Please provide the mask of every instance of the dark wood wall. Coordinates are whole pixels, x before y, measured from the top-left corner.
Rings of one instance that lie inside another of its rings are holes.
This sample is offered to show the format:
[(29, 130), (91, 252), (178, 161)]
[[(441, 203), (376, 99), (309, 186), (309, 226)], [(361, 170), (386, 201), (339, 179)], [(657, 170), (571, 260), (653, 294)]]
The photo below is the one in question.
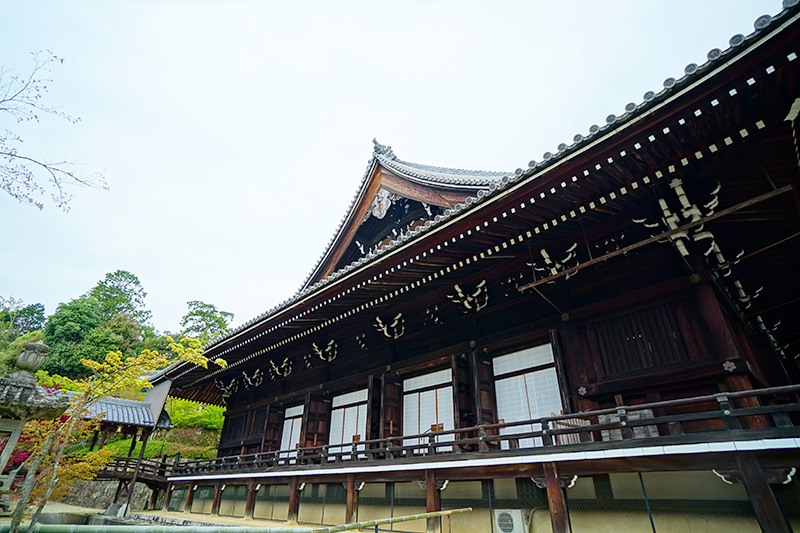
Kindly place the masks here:
[(272, 382), (230, 398), (219, 455), (234, 455), (279, 449), (284, 408), (302, 403), (305, 407), (301, 443), (305, 448), (328, 444), (332, 396), (363, 388), (368, 390), (367, 440), (402, 435), (402, 378), (446, 368), (452, 368), (455, 428), (464, 428), (497, 422), (491, 358), (550, 341), (553, 345), (565, 411), (589, 410), (623, 404), (636, 404), (723, 391), (782, 384), (761, 374), (759, 362), (770, 357), (753, 345), (747, 332), (734, 321), (709, 280), (681, 276), (648, 286), (632, 283), (633, 290), (616, 294), (608, 290), (604, 298), (581, 306), (581, 291), (586, 285), (576, 285), (578, 295), (565, 294), (575, 302), (569, 317), (541, 311), (543, 302), (524, 297), (507, 303), (481, 316), (456, 317), (441, 327), (429, 328), (367, 350), (353, 349), (349, 355), (341, 354), (332, 364), (295, 373), (280, 382)]

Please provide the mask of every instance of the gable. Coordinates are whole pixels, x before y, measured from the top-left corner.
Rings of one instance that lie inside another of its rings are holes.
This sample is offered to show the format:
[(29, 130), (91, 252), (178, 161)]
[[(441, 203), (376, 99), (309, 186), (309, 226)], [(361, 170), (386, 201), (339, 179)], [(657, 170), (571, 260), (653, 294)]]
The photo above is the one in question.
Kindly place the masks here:
[(390, 147), (373, 140), (374, 151), (361, 185), (342, 223), (312, 272), (302, 287), (306, 288), (322, 280), (332, 273), (381, 248), (397, 236), (434, 219), (449, 209), (484, 190), (507, 173), (445, 168), (406, 162), (398, 159)]

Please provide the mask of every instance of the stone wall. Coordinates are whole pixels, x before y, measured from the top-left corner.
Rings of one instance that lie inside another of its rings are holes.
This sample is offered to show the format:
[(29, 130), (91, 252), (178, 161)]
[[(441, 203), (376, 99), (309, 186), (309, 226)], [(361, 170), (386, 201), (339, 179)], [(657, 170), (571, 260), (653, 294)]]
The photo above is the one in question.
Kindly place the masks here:
[[(108, 508), (112, 502), (119, 482), (113, 480), (107, 481), (83, 481), (75, 483), (69, 495), (64, 501), (66, 503), (91, 508)], [(147, 486), (141, 483), (137, 483), (131, 505), (132, 510), (145, 510), (149, 504), (149, 502), (152, 492)], [(118, 503), (123, 503), (125, 497), (123, 492)], [(160, 496), (157, 508), (161, 503), (161, 498)]]

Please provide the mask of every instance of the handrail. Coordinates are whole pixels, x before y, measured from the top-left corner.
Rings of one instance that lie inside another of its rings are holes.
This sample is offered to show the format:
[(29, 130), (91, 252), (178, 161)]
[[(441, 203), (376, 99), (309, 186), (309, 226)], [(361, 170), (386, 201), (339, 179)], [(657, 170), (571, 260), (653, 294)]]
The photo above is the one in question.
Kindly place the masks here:
[[(387, 459), (445, 453), (459, 453), (464, 450), (483, 452), (500, 450), (503, 446), (518, 448), (520, 440), (537, 439), (537, 447), (578, 445), (581, 439), (609, 438), (610, 432), (616, 432), (618, 439), (640, 438), (643, 431), (650, 437), (654, 428), (679, 425), (685, 422), (716, 421), (718, 428), (709, 427), (707, 431), (732, 430), (747, 430), (746, 420), (750, 417), (771, 418), (776, 428), (791, 425), (788, 414), (800, 411), (800, 400), (796, 396), (790, 404), (733, 407), (731, 401), (749, 397), (775, 396), (800, 393), (800, 384), (747, 391), (726, 392), (694, 397), (632, 405), (497, 424), (487, 424), (438, 432), (433, 431), (412, 435), (400, 435), (336, 444), (324, 444), (287, 450), (278, 450), (200, 460), (186, 461), (173, 465), (171, 475), (224, 470), (259, 470), (292, 466), (298, 464)], [(653, 414), (658, 411), (694, 404), (699, 408), (695, 411), (682, 411), (677, 414)], [(648, 410), (647, 416), (631, 415)], [(764, 427), (763, 421), (755, 426)], [(634, 433), (639, 427), (639, 436)]]
[(454, 514), (459, 514), (473, 511), (471, 507), (452, 510), (438, 511), (414, 515), (408, 515), (400, 517), (381, 519), (335, 526), (314, 529), (313, 532), (326, 533), (332, 533), (358, 529), (364, 529), (370, 527), (376, 527), (380, 525), (393, 524), (409, 521), (447, 516)]
[(100, 471), (99, 474), (112, 472), (121, 473), (133, 473), (139, 463), (139, 476), (143, 476), (153, 475), (166, 478), (171, 475), (174, 471), (175, 464), (166, 461), (162, 459), (142, 459), (140, 464), (138, 457), (114, 456), (109, 461)]

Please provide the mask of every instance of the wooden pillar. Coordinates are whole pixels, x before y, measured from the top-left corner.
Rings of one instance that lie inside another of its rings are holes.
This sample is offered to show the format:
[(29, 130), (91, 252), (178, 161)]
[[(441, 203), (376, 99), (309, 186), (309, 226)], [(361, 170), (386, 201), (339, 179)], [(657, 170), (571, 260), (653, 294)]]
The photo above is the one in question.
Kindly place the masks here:
[(152, 488), (151, 491), (151, 495), (149, 503), (149, 508), (150, 510), (154, 510), (156, 506), (160, 490), (160, 489), (156, 488)]
[(98, 439), (99, 431), (95, 430), (93, 433), (92, 439), (90, 444), (90, 448), (89, 451), (91, 452), (93, 451)]
[(354, 522), (357, 510), (357, 493), (355, 485), (355, 474), (348, 474), (347, 479), (346, 508), (345, 523), (350, 523)]
[(185, 506), (185, 511), (190, 512), (193, 503), (194, 493), (197, 485), (194, 483), (189, 483), (187, 494)]
[[(426, 502), (426, 512), (434, 512), (440, 510), (440, 494), (436, 487), (435, 472), (432, 470), (425, 470)], [(427, 518), (427, 533), (437, 533), (440, 529), (440, 523), (441, 519), (437, 517), (438, 518)]]
[(114, 496), (113, 503), (116, 503), (122, 491), (122, 489), (125, 485), (125, 481), (124, 479), (120, 479)]
[(107, 432), (105, 428), (101, 430), (100, 442), (98, 446), (98, 450), (103, 448), (107, 436)]
[[(733, 374), (725, 378), (725, 384), (730, 392), (740, 392), (749, 391), (754, 389), (748, 375), (744, 374)], [(761, 415), (749, 416), (743, 419), (747, 427), (751, 429), (764, 429), (770, 427), (769, 422), (765, 416)], [(737, 399), (736, 403), (743, 408), (760, 407), (761, 404), (758, 396), (751, 396)]]
[[(124, 514), (127, 515), (135, 489), (135, 485), (141, 468), (141, 464), (149, 435), (149, 433), (144, 433), (143, 435), (142, 444), (136, 465), (133, 475), (129, 483), (128, 492), (125, 504), (126, 509)], [(135, 440), (135, 434), (134, 436), (134, 442)]]
[(134, 451), (138, 433), (138, 431), (133, 433), (132, 440), (127, 457), (131, 457), (133, 452)]
[(712, 352), (722, 361), (733, 358), (737, 358), (741, 356), (738, 346), (729, 322), (720, 306), (712, 285), (703, 283), (696, 286), (694, 292), (695, 302), (699, 311), (710, 339)]
[(172, 483), (168, 483), (165, 491), (164, 500), (162, 506), (162, 510), (169, 510), (169, 505), (174, 487)]
[(222, 492), (221, 484), (218, 480), (215, 484), (214, 496), (212, 501), (212, 505), (211, 514), (214, 515), (218, 514)]
[(553, 533), (567, 533), (569, 530), (569, 524), (565, 497), (558, 478), (556, 464), (552, 462), (543, 463), (545, 476), (552, 529)]
[(299, 488), (299, 484), (298, 477), (294, 476), (292, 479), (290, 485), (290, 490), (289, 507), (287, 520), (291, 523), (296, 523), (298, 518), (299, 510), (300, 496), (298, 488)]
[(757, 459), (750, 453), (736, 452), (736, 461), (743, 478), (744, 483), (763, 532), (778, 533), (788, 533), (792, 530), (788, 525), (774, 494), (766, 479)]
[(256, 492), (254, 489), (255, 483), (253, 479), (249, 479), (247, 482), (247, 495), (245, 511), (245, 518), (253, 518), (254, 506), (255, 502)]

